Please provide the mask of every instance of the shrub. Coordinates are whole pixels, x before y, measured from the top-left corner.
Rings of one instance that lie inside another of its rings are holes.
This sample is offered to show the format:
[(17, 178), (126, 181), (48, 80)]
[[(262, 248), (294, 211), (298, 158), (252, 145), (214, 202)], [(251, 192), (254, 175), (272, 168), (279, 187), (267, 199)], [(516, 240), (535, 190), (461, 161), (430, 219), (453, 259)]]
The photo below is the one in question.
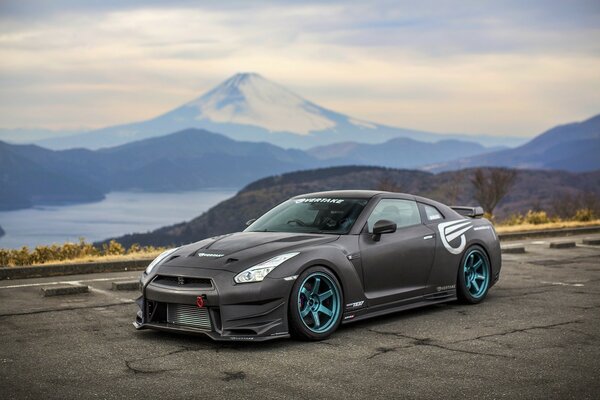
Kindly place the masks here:
[(522, 214), (516, 213), (517, 214), (512, 214), (506, 219), (501, 223), (504, 225), (511, 226), (520, 225), (524, 223), (524, 217)]
[(576, 221), (584, 222), (588, 221), (591, 221), (595, 219), (595, 214), (592, 209), (586, 208), (582, 208), (584, 209), (578, 209), (575, 214), (573, 218)]
[(56, 245), (50, 246), (52, 247), (46, 246), (36, 246), (31, 255), (33, 263), (44, 263), (50, 261), (56, 260), (57, 258)]
[(0, 266), (8, 266), (11, 259), (11, 251), (6, 249), (0, 249)]
[(127, 254), (131, 254), (138, 253), (142, 251), (142, 249), (140, 245), (136, 243), (135, 243), (131, 245), (127, 251)]
[(103, 244), (102, 249), (103, 256), (104, 255), (122, 255), (126, 253), (125, 249), (121, 244), (114, 240), (112, 240), (107, 244)]
[(79, 239), (80, 257), (92, 257), (99, 256), (100, 252), (98, 248), (94, 247), (91, 243), (86, 243), (83, 237)]
[(551, 221), (546, 212), (544, 211), (535, 211), (529, 210), (525, 216), (524, 219), (526, 224), (527, 223), (536, 225), (539, 224), (543, 224), (551, 222)]
[(14, 264), (17, 265), (28, 265), (32, 264), (33, 260), (33, 258), (30, 254), (28, 246), (24, 246), (20, 249), (16, 250), (12, 250), (12, 259)]

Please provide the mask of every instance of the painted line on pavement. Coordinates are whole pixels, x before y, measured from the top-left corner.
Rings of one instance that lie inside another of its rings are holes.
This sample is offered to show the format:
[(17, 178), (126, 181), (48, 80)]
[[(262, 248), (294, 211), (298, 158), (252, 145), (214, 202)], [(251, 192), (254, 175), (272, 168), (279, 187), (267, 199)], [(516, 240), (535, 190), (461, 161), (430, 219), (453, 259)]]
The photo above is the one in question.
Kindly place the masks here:
[(27, 287), (33, 287), (49, 285), (66, 284), (80, 283), (89, 282), (96, 282), (115, 281), (128, 280), (139, 277), (139, 273), (138, 275), (125, 277), (113, 278), (101, 278), (82, 280), (59, 281), (40, 283), (20, 284), (16, 285), (0, 286), (0, 289), (7, 289)]

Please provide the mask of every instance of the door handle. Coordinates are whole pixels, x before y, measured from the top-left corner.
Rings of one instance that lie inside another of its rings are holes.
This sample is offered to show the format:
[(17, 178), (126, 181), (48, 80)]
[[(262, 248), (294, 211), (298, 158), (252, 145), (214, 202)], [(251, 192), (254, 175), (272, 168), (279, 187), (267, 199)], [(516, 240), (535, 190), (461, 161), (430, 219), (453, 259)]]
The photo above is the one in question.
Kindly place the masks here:
[(432, 239), (436, 236), (433, 234), (429, 234), (431, 235), (427, 235), (422, 238), (425, 240)]

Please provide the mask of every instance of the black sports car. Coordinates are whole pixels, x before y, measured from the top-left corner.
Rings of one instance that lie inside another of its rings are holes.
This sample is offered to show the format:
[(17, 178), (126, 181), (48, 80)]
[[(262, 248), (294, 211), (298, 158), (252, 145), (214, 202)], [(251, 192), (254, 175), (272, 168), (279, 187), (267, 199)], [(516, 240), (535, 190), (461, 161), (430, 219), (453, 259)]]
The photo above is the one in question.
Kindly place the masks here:
[(332, 191), (297, 196), (280, 204), (256, 220), (252, 220), (244, 231), (212, 238), (166, 251), (151, 263), (141, 277), (142, 296), (138, 299), (139, 309), (134, 327), (207, 334), (215, 340), (265, 340), (295, 335), (302, 338), (315, 340), (327, 338), (343, 323), (422, 306), (459, 299), (472, 304), (481, 302), (492, 285), (498, 280), (501, 267), (501, 254), (498, 238), (490, 222), (482, 218), (483, 210), (479, 207), (450, 207), (428, 199), (411, 195), (376, 191)]

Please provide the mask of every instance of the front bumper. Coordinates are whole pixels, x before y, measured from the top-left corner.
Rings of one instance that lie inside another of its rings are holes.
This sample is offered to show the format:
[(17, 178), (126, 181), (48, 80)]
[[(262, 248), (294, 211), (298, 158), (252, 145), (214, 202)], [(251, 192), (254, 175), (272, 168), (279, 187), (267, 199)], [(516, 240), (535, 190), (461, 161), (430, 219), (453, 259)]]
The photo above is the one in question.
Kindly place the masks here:
[[(288, 302), (293, 282), (282, 279), (265, 278), (263, 282), (240, 284), (235, 284), (233, 280), (234, 274), (228, 271), (178, 267), (170, 267), (149, 278), (142, 277), (142, 295), (137, 301), (140, 308), (133, 324), (138, 329), (151, 329), (187, 333), (204, 334), (215, 340), (240, 341), (262, 341), (289, 336), (287, 316)], [(204, 304), (201, 308), (197, 306), (198, 297), (202, 297)]]

